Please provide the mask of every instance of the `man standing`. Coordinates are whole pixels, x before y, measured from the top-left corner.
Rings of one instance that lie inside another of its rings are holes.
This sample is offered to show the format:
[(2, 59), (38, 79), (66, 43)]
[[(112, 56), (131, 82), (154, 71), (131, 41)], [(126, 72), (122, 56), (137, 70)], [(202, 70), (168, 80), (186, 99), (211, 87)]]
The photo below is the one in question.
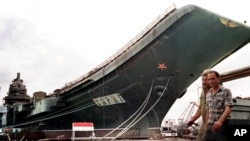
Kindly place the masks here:
[(206, 141), (222, 141), (226, 139), (226, 137), (224, 133), (223, 132), (223, 128), (225, 125), (225, 120), (229, 118), (231, 110), (232, 102), (232, 94), (230, 90), (231, 89), (226, 88), (221, 85), (220, 76), (218, 72), (216, 71), (209, 71), (208, 74), (208, 82), (211, 87), (206, 96), (207, 114), (207, 129), (204, 136), (203, 140)]
[(202, 117), (202, 121), (201, 126), (198, 133), (197, 138), (198, 141), (202, 141), (202, 138), (206, 130), (206, 124), (205, 126), (206, 120), (206, 112), (207, 114), (206, 107), (206, 94), (210, 88), (210, 87), (207, 80), (207, 75), (209, 70), (204, 70), (202, 74), (201, 73), (202, 85), (202, 91), (200, 97), (200, 103), (198, 108), (196, 112), (191, 118), (188, 122), (187, 125), (187, 126), (191, 126), (200, 116)]

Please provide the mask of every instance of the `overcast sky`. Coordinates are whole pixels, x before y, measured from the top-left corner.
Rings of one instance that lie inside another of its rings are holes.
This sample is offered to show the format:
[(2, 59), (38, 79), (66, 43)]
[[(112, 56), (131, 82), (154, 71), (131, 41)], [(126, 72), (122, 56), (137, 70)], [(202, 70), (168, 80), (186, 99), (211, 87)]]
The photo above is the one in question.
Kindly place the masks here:
[[(58, 88), (63, 87), (65, 83), (75, 80), (89, 71), (98, 65), (113, 54), (122, 47), (168, 7), (175, 2), (177, 9), (188, 4), (194, 4), (206, 9), (242, 23), (247, 20), (248, 27), (250, 22), (250, 12), (249, 3), (244, 0), (231, 1), (227, 0), (198, 0), (124, 0), (29, 0), (0, 0), (0, 85), (1, 89), (0, 94), (0, 99), (7, 95), (9, 85), (16, 76), (17, 72), (21, 72), (21, 77), (24, 81), (28, 90), (28, 94), (31, 95), (36, 91), (44, 91), (49, 93)], [(250, 59), (250, 47), (247, 46), (227, 59), (219, 65), (214, 68), (220, 72), (224, 72), (249, 65)], [(183, 104), (187, 105), (191, 101), (198, 101), (197, 88), (201, 86), (199, 78), (188, 90), (187, 94), (182, 99), (177, 100), (168, 114), (169, 118), (176, 118), (184, 111)], [(242, 79), (224, 84), (232, 89), (234, 95), (250, 96), (249, 89), (247, 91), (247, 84), (249, 84), (249, 78)]]

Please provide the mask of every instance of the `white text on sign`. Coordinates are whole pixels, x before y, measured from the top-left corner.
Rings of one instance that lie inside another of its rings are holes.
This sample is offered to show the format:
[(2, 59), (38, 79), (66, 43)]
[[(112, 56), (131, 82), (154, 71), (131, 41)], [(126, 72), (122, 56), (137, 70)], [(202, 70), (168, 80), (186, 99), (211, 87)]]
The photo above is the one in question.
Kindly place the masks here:
[(234, 133), (234, 136), (242, 136), (247, 133), (247, 130), (245, 129), (236, 129)]

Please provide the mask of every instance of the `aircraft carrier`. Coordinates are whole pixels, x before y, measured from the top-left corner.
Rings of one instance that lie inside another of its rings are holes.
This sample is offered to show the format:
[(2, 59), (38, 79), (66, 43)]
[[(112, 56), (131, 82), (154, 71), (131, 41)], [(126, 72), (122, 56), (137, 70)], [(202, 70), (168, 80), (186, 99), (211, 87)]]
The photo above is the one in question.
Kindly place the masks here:
[(189, 5), (176, 10), (174, 5), (167, 9), (154, 21), (126, 45), (116, 53), (98, 66), (84, 75), (49, 94), (42, 91), (35, 92), (31, 98), (27, 93), (27, 90), (20, 73), (14, 78), (4, 99), (4, 105), (7, 109), (7, 113), (2, 115), (2, 122), (1, 129), (4, 131), (11, 131), (24, 133), (20, 138), (30, 136), (34, 133), (40, 134), (51, 138), (60, 136), (69, 132), (69, 136), (71, 136), (73, 122), (93, 122), (96, 136), (122, 138), (147, 138), (154, 134), (159, 134), (161, 123), (166, 114), (176, 100), (184, 95), (187, 89), (200, 75), (205, 68), (211, 68), (250, 42), (250, 28), (243, 24), (221, 16), (215, 13), (193, 5)]

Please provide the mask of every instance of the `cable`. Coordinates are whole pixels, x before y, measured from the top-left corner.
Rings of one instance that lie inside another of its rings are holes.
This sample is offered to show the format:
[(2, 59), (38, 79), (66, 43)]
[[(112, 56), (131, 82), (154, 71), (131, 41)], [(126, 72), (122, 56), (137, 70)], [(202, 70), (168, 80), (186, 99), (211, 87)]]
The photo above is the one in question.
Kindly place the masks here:
[(170, 77), (169, 78), (166, 85), (165, 86), (165, 87), (161, 95), (153, 105), (149, 108), (147, 112), (142, 115), (138, 120), (133, 123), (129, 124), (124, 130), (117, 135), (115, 136), (117, 137), (113, 137), (115, 138), (111, 140), (113, 140), (116, 139), (122, 135), (126, 132), (137, 123), (144, 117), (145, 117), (146, 114), (154, 108), (154, 107), (159, 101), (167, 89), (171, 78), (172, 78), (172, 76)]
[[(142, 104), (137, 110), (137, 111), (134, 112), (127, 120), (122, 123), (117, 127), (110, 132), (108, 133), (104, 136), (102, 137), (104, 138), (108, 136), (114, 132), (126, 123), (131, 119), (140, 111), (139, 116), (141, 114), (141, 113), (144, 109), (150, 97), (151, 92), (152, 90), (152, 88), (154, 81), (153, 79), (151, 86), (151, 88), (146, 98)], [(138, 116), (136, 117), (134, 118), (136, 119)]]

